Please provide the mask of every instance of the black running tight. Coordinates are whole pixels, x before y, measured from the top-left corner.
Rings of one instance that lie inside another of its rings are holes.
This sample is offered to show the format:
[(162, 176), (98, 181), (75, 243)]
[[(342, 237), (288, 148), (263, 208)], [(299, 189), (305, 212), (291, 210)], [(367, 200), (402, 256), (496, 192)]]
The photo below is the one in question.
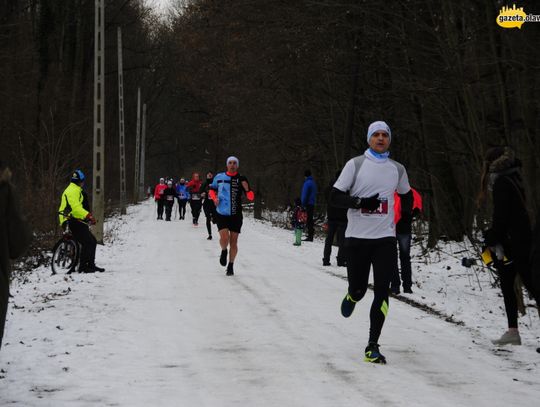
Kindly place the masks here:
[(377, 343), (388, 311), (388, 292), (391, 279), (397, 268), (397, 256), (396, 239), (392, 237), (377, 239), (368, 239), (346, 238), (344, 246), (345, 246), (347, 255), (347, 271), (349, 286), (348, 291), (351, 297), (356, 301), (362, 300), (367, 290), (370, 271), (371, 266), (373, 266), (374, 278), (374, 297), (370, 313), (370, 324), (369, 343)]

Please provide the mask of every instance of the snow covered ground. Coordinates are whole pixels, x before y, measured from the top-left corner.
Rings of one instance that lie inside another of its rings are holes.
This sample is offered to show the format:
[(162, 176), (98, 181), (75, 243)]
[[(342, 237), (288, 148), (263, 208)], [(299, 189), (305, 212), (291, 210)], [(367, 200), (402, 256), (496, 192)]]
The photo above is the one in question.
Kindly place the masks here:
[(413, 272), (418, 284), (410, 297), (464, 323), (460, 326), (391, 298), (389, 315), (379, 343), (389, 362), (385, 367), (362, 362), (368, 334), (368, 316), (372, 295), (370, 291), (348, 320), (340, 316), (339, 305), (346, 291), (345, 268), (321, 266), (322, 241), (292, 247), (292, 233), (246, 217), (233, 277), (227, 277), (218, 262), (219, 249), (217, 239), (207, 242), (205, 227), (193, 228), (188, 221), (156, 222), (152, 202), (130, 207), (126, 216), (107, 222), (108, 246), (98, 248), (97, 263), (106, 267), (107, 273), (91, 275), (51, 276), (47, 267), (34, 271), (25, 284), (15, 282), (0, 362), (0, 406), (350, 406), (505, 406), (511, 404), (535, 405), (540, 399), (540, 355), (533, 350), (539, 345), (540, 321), (532, 309), (521, 320), (523, 346), (497, 349), (488, 340), (503, 333), (506, 321), (497, 289), (490, 288), (489, 275), (460, 267), (459, 246), (449, 246), (439, 260), (433, 253), (414, 260)]

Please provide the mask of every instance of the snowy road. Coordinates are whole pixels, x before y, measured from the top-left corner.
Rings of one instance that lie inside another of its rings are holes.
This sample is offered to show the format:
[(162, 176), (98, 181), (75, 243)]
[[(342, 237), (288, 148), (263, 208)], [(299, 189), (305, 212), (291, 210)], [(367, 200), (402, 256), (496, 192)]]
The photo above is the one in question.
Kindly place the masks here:
[(109, 226), (113, 244), (98, 248), (98, 264), (104, 265), (109, 272), (93, 275), (75, 275), (71, 278), (51, 277), (48, 270), (38, 270), (27, 285), (14, 286), (4, 350), (0, 354), (0, 406), (311, 406), (477, 406), (536, 405), (540, 399), (540, 378), (537, 370), (493, 353), (487, 339), (391, 299), (389, 315), (380, 342), (389, 365), (377, 366), (362, 361), (368, 333), (368, 316), (372, 295), (370, 291), (349, 319), (341, 318), (339, 307), (347, 283), (331, 273), (345, 275), (345, 269), (320, 267), (322, 244), (316, 243), (293, 247), (291, 233), (246, 218), (240, 240), (235, 277), (227, 277), (218, 262), (219, 249), (217, 240), (207, 241), (204, 225), (194, 229), (188, 221), (156, 222), (151, 202), (129, 208), (128, 216)]

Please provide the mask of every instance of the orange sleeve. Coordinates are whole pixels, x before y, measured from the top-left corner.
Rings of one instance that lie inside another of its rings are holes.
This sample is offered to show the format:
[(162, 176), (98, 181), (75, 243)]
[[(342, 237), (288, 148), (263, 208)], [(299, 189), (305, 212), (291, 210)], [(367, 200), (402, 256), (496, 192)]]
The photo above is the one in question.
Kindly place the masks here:
[(208, 193), (209, 196), (212, 201), (214, 201), (214, 204), (217, 200), (217, 195), (215, 190), (211, 189), (210, 189)]

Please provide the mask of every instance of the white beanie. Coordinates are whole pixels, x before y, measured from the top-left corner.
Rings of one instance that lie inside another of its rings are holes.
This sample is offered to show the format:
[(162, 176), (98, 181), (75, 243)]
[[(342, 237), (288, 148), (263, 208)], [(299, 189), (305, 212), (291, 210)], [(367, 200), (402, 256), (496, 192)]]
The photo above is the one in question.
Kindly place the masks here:
[(368, 145), (370, 139), (372, 135), (378, 131), (382, 131), (386, 132), (389, 136), (391, 142), (391, 132), (390, 128), (385, 121), (375, 121), (369, 125), (367, 133), (367, 139)]
[(227, 158), (226, 165), (231, 161), (236, 161), (236, 162), (239, 167), (239, 162), (238, 158), (234, 156), (231, 156)]

